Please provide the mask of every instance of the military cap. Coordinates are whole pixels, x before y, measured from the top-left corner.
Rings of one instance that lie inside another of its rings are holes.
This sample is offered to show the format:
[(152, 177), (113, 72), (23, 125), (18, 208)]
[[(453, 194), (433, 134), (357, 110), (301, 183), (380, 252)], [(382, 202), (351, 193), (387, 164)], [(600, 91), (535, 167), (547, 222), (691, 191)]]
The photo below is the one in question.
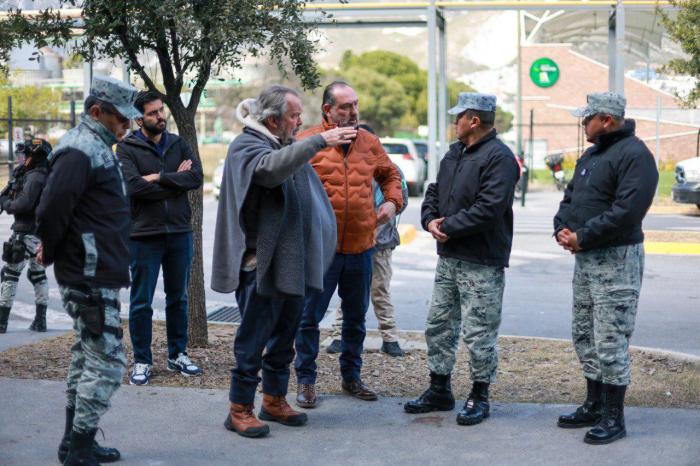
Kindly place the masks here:
[(102, 76), (94, 76), (89, 94), (101, 101), (111, 103), (123, 117), (130, 119), (138, 118), (144, 116), (133, 106), (138, 93), (137, 89), (123, 82), (110, 77)]
[(625, 112), (626, 100), (622, 95), (611, 92), (603, 92), (601, 93), (594, 93), (587, 95), (587, 105), (576, 109), (571, 112), (571, 115), (582, 118), (587, 118), (596, 114), (602, 113), (621, 118), (624, 117)]
[(448, 114), (455, 115), (459, 114), (467, 110), (474, 110), (490, 112), (495, 112), (496, 108), (496, 96), (491, 94), (473, 93), (464, 92), (459, 93), (457, 105), (448, 110)]

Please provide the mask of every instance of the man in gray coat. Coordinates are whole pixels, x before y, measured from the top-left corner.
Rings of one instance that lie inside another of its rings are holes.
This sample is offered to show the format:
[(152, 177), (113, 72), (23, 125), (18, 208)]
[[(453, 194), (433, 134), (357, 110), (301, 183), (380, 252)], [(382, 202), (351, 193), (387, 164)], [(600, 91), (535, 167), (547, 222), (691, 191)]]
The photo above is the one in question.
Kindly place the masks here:
[(228, 293), (235, 292), (242, 319), (234, 343), (236, 366), (232, 371), (229, 412), (224, 427), (246, 437), (260, 437), (269, 433), (269, 427), (253, 415), (255, 393), (260, 380), (258, 374), (262, 368), (263, 402), (258, 418), (293, 426), (305, 425), (307, 414), (295, 412), (286, 402), (290, 363), (294, 356), (293, 343), (302, 313), (307, 290), (323, 291), (323, 277), (335, 254), (336, 230), (334, 213), (321, 182), (308, 162), (323, 147), (350, 143), (357, 131), (353, 128), (336, 128), (298, 142), (293, 139), (301, 123), (302, 104), (296, 90), (281, 86), (270, 86), (257, 99), (246, 99), (237, 107), (237, 116), (244, 126), (243, 133), (232, 142), (225, 162), (215, 235), (212, 280), (212, 290)]

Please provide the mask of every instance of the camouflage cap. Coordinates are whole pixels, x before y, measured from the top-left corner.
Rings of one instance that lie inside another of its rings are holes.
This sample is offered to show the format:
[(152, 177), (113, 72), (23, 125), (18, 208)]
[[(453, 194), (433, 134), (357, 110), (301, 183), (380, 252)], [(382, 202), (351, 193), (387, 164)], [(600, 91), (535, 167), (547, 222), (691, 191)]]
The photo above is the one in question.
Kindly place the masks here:
[(576, 109), (570, 113), (574, 116), (579, 117), (584, 119), (599, 113), (602, 113), (621, 118), (624, 117), (625, 112), (626, 100), (622, 95), (611, 92), (603, 92), (601, 93), (594, 93), (587, 95), (587, 105)]
[(468, 109), (482, 111), (495, 112), (496, 108), (496, 96), (491, 94), (473, 93), (464, 92), (459, 93), (457, 105), (448, 110), (448, 114), (455, 115), (459, 114)]
[(102, 76), (94, 76), (92, 82), (90, 95), (102, 101), (111, 103), (123, 117), (130, 119), (138, 118), (144, 116), (133, 106), (138, 93), (137, 89), (123, 82), (110, 77)]

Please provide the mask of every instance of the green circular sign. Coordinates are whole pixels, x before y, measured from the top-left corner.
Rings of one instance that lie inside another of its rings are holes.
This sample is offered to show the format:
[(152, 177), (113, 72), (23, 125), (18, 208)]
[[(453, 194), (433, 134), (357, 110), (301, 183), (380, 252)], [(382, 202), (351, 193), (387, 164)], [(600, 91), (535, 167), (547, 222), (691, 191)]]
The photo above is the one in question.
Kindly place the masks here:
[(539, 87), (546, 88), (553, 86), (558, 80), (560, 75), (560, 71), (558, 66), (554, 61), (549, 58), (544, 57), (536, 60), (532, 63), (530, 70), (530, 77), (534, 84)]

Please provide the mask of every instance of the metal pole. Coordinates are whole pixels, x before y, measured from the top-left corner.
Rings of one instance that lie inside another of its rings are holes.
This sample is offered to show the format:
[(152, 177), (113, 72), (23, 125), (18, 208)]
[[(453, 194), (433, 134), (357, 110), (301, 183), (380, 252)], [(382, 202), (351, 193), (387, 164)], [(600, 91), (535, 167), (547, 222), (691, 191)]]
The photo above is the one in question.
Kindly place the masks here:
[(528, 154), (529, 166), (534, 168), (534, 162), (533, 164), (534, 156), (534, 109), (530, 109), (529, 133)]
[(519, 157), (523, 152), (522, 137), (522, 65), (521, 42), (521, 17), (522, 13), (519, 9), (517, 12), (517, 98), (516, 122), (517, 144), (516, 149)]
[(615, 23), (616, 19), (616, 10), (614, 7), (610, 12), (608, 28), (608, 65), (609, 69), (608, 74), (608, 91), (614, 91), (615, 87), (616, 45), (617, 44), (616, 39)]
[(616, 19), (615, 23), (616, 41), (616, 50), (615, 83), (615, 92), (621, 95), (624, 95), (624, 74), (625, 70), (624, 61), (625, 37), (625, 8), (622, 0), (617, 0), (616, 9)]
[[(661, 107), (661, 99), (660, 95), (656, 95), (656, 144), (654, 157), (657, 170), (658, 171), (660, 155), (660, 129)], [(655, 194), (656, 198), (658, 195), (658, 183)]]
[(438, 112), (439, 148), (439, 152), (445, 153), (447, 149), (447, 94), (446, 55), (446, 39), (445, 22), (442, 18), (438, 29), (439, 39), (439, 52), (440, 68), (438, 88)]
[(76, 125), (76, 106), (75, 101), (73, 98), (70, 103), (70, 119), (71, 127), (75, 127)]
[(661, 97), (657, 94), (656, 101), (656, 138), (655, 157), (655, 161), (657, 169), (658, 169), (660, 157), (661, 150), (660, 145), (660, 128), (661, 110), (662, 112), (661, 105)]
[(92, 62), (88, 61), (85, 61), (83, 67), (83, 100), (87, 99), (90, 90), (93, 72), (92, 66)]
[(436, 59), (437, 55), (436, 50), (436, 11), (435, 0), (431, 0), (430, 6), (428, 8), (428, 104), (428, 137), (429, 155), (428, 178), (431, 183), (436, 181), (438, 168), (437, 137), (437, 106), (436, 83), (437, 79), (436, 72)]
[(13, 131), (13, 118), (12, 99), (11, 94), (8, 98), (8, 174), (11, 179), (14, 168), (14, 154)]
[(625, 32), (625, 12), (622, 0), (618, 0), (610, 15), (609, 22), (608, 37), (609, 91), (624, 95), (624, 54)]

